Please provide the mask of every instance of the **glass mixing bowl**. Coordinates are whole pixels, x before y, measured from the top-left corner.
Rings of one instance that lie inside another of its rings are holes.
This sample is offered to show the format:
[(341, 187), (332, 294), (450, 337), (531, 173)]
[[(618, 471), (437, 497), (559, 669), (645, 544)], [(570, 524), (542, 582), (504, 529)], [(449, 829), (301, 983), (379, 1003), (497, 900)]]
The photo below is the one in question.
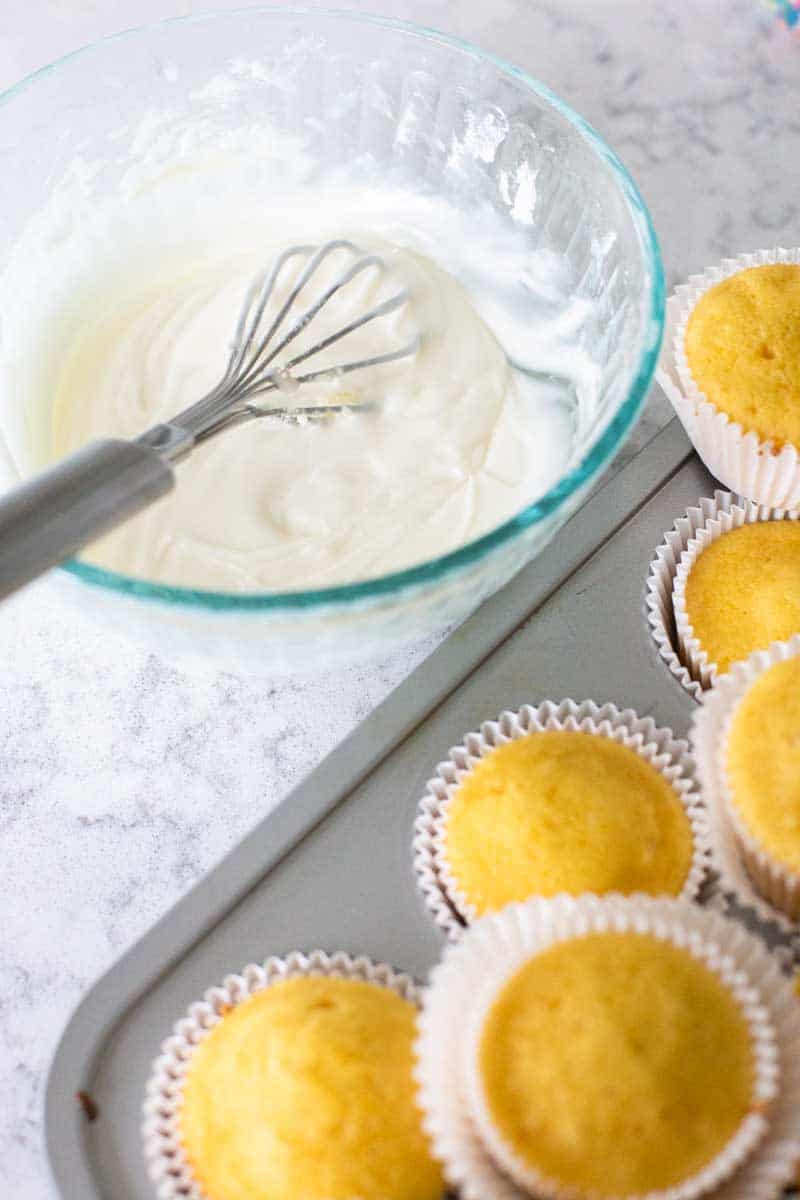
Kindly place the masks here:
[[(158, 196), (179, 171), (188, 138), (206, 168), (196, 190), (196, 204), (210, 206), (231, 175), (228, 167), (215, 167), (215, 148), (230, 130), (245, 129), (260, 158), (249, 182), (254, 189), (274, 187), (290, 145), (293, 167), (312, 187), (326, 167), (347, 164), (362, 182), (425, 190), (460, 206), (490, 205), (503, 221), (515, 226), (529, 252), (551, 251), (568, 272), (573, 295), (585, 302), (577, 340), (601, 367), (598, 399), (591, 412), (576, 413), (568, 468), (547, 493), (491, 532), (441, 557), (390, 575), (346, 585), (281, 594), (230, 594), (166, 586), (110, 572), (74, 559), (57, 572), (60, 586), (76, 602), (121, 628), (144, 635), (166, 656), (195, 654), (219, 666), (289, 670), (379, 652), (461, 619), (537, 555), (586, 496), (592, 482), (622, 444), (638, 415), (654, 371), (663, 324), (663, 280), (657, 244), (646, 209), (627, 172), (597, 134), (550, 91), (522, 71), (451, 37), (399, 22), (354, 14), (258, 9), (168, 21), (101, 41), (37, 72), (0, 97), (0, 128), (4, 181), (0, 212), (0, 423), (12, 477), (34, 469), (49, 417), (33, 403), (21, 381), (12, 329), (21, 301), (2, 281), (19, 247), (38, 237), (36, 219), (65, 179), (80, 180), (85, 207), (81, 220), (92, 221), (92, 205), (135, 205), (140, 195)], [(158, 188), (137, 163), (143, 128), (157, 147)], [(68, 246), (74, 226), (67, 222), (44, 249)], [(280, 142), (284, 159), (270, 162), (270, 145)], [(169, 238), (170, 209), (163, 207), (164, 237)], [(24, 312), (28, 325), (41, 321), (42, 312)], [(267, 124), (271, 138), (259, 140), (259, 127)]]

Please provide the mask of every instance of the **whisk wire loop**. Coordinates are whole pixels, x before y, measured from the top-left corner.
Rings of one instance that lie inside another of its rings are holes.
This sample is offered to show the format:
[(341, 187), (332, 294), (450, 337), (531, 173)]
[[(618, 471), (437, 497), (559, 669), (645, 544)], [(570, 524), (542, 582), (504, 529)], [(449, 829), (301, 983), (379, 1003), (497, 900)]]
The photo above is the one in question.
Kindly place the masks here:
[[(170, 422), (197, 441), (250, 417), (271, 415), (295, 418), (302, 415), (316, 417), (359, 405), (347, 404), (277, 407), (249, 403), (253, 398), (277, 391), (286, 394), (306, 383), (396, 361), (414, 354), (421, 343), (418, 335), (395, 350), (294, 375), (294, 369), (366, 325), (403, 307), (410, 295), (404, 287), (279, 365), (275, 362), (340, 292), (365, 271), (385, 272), (386, 264), (379, 254), (363, 254), (357, 245), (345, 239), (336, 239), (319, 246), (295, 245), (282, 252), (268, 273), (257, 279), (248, 291), (236, 328), (227, 367), (221, 381), (204, 397)], [(347, 251), (356, 259), (344, 268), (304, 310), (297, 315), (284, 334), (280, 334), (287, 317), (324, 262), (337, 251)], [(297, 257), (309, 259), (292, 284), (287, 295), (264, 333), (259, 333), (283, 270)]]

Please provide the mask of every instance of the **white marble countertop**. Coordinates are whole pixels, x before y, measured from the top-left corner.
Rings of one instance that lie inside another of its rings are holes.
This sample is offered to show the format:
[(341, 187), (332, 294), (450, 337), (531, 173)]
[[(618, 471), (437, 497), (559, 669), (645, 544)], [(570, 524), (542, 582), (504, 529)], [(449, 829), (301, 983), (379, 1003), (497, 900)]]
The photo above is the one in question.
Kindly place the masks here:
[[(46, 581), (0, 609), (0, 827), (3, 833), (0, 889), (0, 1191), (15, 1200), (53, 1198), (41, 1143), (41, 1103), (46, 1066), (67, 1015), (89, 983), (258, 820), (416, 663), (429, 646), (417, 646), (380, 665), (303, 682), (188, 675), (61, 609)], [(769, 21), (757, 0), (560, 0), (375, 0), (373, 5), (337, 0), (340, 7), (369, 7), (454, 32), (516, 61), (547, 82), (603, 133), (633, 172), (649, 204), (661, 241), (670, 283), (728, 253), (800, 241), (800, 42)], [(155, 0), (28, 0), (4, 7), (0, 45), (0, 88), (74, 47), (118, 28), (213, 5)], [(663, 398), (655, 396), (635, 437), (640, 445), (666, 416)], [(216, 8), (237, 8), (242, 0), (216, 0)]]

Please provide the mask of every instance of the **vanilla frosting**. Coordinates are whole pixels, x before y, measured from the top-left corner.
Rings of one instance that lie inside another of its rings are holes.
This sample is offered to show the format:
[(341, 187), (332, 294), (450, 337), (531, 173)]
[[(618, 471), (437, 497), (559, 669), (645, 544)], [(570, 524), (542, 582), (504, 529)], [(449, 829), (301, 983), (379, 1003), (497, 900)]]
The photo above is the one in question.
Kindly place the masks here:
[[(402, 309), (371, 324), (327, 352), (323, 365), (383, 353), (422, 335), (417, 353), (397, 363), (370, 368), (322, 385), (306, 385), (290, 399), (296, 405), (343, 401), (364, 406), (293, 425), (268, 417), (228, 430), (202, 444), (178, 468), (174, 493), (83, 552), (88, 561), (119, 572), (169, 584), (236, 592), (316, 588), (383, 575), (443, 554), (490, 530), (539, 496), (563, 471), (570, 446), (570, 414), (557, 396), (511, 366), (504, 346), (479, 312), (470, 292), (449, 272), (416, 247), (409, 231), (396, 241), (344, 229), (365, 251), (381, 253), (389, 274), (369, 271), (334, 299), (312, 328), (316, 335), (348, 322), (399, 286), (408, 286), (410, 299)], [(84, 293), (84, 319), (63, 348), (54, 388), (52, 457), (59, 457), (100, 435), (136, 436), (155, 423), (171, 419), (206, 393), (222, 376), (241, 302), (255, 274), (267, 268), (287, 242), (218, 251), (141, 263)], [(343, 250), (328, 263), (309, 299), (347, 259)], [(287, 267), (275, 303), (281, 302), (292, 276)], [(313, 227), (302, 241), (321, 241)]]

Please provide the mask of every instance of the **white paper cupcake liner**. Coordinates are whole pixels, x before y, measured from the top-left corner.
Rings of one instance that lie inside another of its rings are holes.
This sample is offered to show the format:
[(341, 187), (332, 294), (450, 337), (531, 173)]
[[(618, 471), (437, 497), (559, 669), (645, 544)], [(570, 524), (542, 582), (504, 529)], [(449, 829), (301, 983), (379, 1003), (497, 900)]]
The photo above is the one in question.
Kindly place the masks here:
[(715, 493), (715, 508), (709, 510), (706, 502), (706, 519), (686, 544), (678, 563), (673, 582), (672, 601), (676, 639), (681, 660), (688, 669), (692, 678), (704, 689), (712, 688), (717, 683), (718, 671), (717, 664), (709, 660), (709, 656), (694, 633), (686, 607), (686, 586), (689, 575), (700, 554), (710, 545), (723, 535), (746, 524), (780, 520), (798, 520), (800, 513), (797, 509), (776, 509), (746, 501), (740, 502), (724, 493)]
[(330, 955), (320, 950), (307, 954), (295, 952), (284, 958), (270, 957), (262, 964), (248, 964), (240, 974), (227, 976), (221, 986), (209, 988), (201, 1001), (190, 1006), (185, 1017), (177, 1022), (172, 1035), (163, 1042), (159, 1057), (154, 1062), (146, 1090), (142, 1129), (145, 1157), (159, 1200), (208, 1200), (207, 1195), (195, 1179), (182, 1147), (179, 1131), (179, 1115), (183, 1085), (192, 1056), (197, 1046), (230, 1009), (256, 993), (284, 979), (310, 975), (357, 979), (385, 986), (416, 1005), (420, 1004), (421, 990), (410, 976), (362, 956), (354, 958), (342, 952)]
[(745, 661), (734, 665), (729, 674), (722, 678), (692, 719), (691, 738), (696, 757), (698, 774), (708, 808), (713, 866), (719, 875), (719, 886), (740, 908), (753, 911), (762, 922), (778, 926), (783, 932), (797, 935), (800, 910), (800, 877), (772, 862), (738, 819), (726, 773), (725, 762), (729, 730), (737, 705), (760, 674), (774, 664), (800, 654), (800, 634), (787, 641), (774, 643), (766, 650), (756, 651)]
[(713, 498), (701, 498), (696, 506), (690, 507), (683, 517), (677, 519), (672, 529), (666, 533), (651, 562), (646, 583), (645, 606), (648, 625), (659, 655), (672, 675), (696, 702), (701, 699), (703, 690), (699, 682), (692, 677), (679, 655), (673, 607), (673, 589), (679, 563), (685, 549), (705, 522), (719, 511), (728, 509), (738, 501), (730, 492), (716, 491)]
[(620, 711), (612, 702), (599, 706), (590, 699), (579, 704), (567, 698), (557, 704), (547, 701), (535, 708), (527, 705), (516, 712), (505, 711), (497, 720), (484, 723), (479, 730), (468, 734), (462, 744), (450, 750), (448, 759), (438, 765), (434, 777), (429, 780), (419, 806), (413, 843), (415, 875), (433, 919), (453, 941), (477, 918), (476, 911), (459, 886), (448, 866), (445, 839), (447, 822), (454, 793), (479, 760), (503, 744), (534, 733), (555, 730), (579, 731), (611, 739), (636, 751), (670, 782), (684, 807), (691, 825), (693, 848), (691, 867), (679, 896), (695, 900), (705, 879), (709, 858), (707, 814), (694, 782), (694, 769), (686, 741), (676, 739), (670, 729), (657, 727), (651, 718), (641, 718), (632, 710)]
[(762, 442), (754, 431), (746, 430), (711, 403), (694, 382), (687, 362), (684, 345), (688, 319), (699, 298), (711, 287), (731, 275), (748, 268), (767, 264), (800, 262), (800, 250), (777, 248), (726, 259), (718, 266), (690, 277), (687, 283), (678, 287), (668, 301), (664, 342), (656, 378), (672, 404), (695, 448), (712, 474), (728, 488), (757, 503), (773, 507), (792, 507), (800, 505), (800, 453), (792, 444), (786, 444), (778, 452), (770, 441)]
[[(757, 1068), (756, 1105), (762, 1100), (766, 1111), (751, 1113), (720, 1155), (702, 1172), (679, 1187), (649, 1193), (645, 1200), (685, 1200), (713, 1189), (714, 1200), (776, 1200), (784, 1186), (795, 1179), (800, 1146), (800, 1006), (789, 981), (763, 943), (736, 922), (687, 902), (647, 897), (559, 897), (552, 900), (531, 900), (486, 917), (471, 927), (433, 972), (420, 1017), (417, 1072), (426, 1128), (449, 1181), (460, 1189), (461, 1200), (520, 1200), (529, 1194), (531, 1175), (500, 1142), (482, 1106), (475, 1062), (477, 1032), (497, 990), (529, 958), (553, 943), (597, 931), (647, 932), (686, 948), (715, 969), (739, 1000), (752, 1032)], [(566, 1189), (544, 1190), (538, 1181), (535, 1195), (571, 1196)]]

